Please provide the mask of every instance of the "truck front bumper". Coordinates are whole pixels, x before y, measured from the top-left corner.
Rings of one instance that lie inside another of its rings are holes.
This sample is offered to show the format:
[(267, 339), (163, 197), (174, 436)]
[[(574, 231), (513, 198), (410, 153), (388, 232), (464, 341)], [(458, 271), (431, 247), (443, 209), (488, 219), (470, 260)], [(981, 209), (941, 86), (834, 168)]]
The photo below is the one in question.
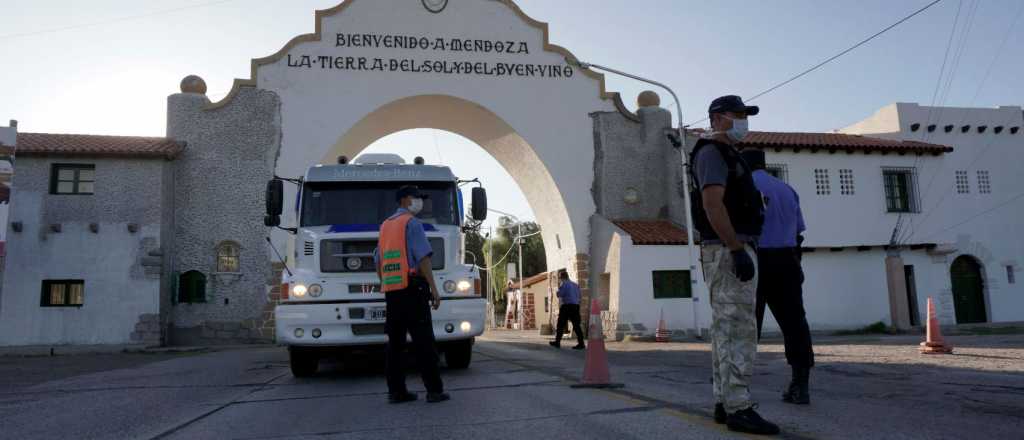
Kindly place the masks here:
[[(371, 308), (385, 307), (385, 302), (361, 302), (357, 303), (281, 304), (275, 307), (275, 322), (277, 342), (286, 345), (309, 346), (360, 346), (386, 344), (387, 338), (383, 320), (355, 319), (351, 318), (350, 309), (363, 309), (363, 315), (369, 318)], [(440, 308), (432, 311), (433, 329), (436, 340), (440, 342), (467, 339), (481, 335), (484, 329), (485, 299), (480, 298), (452, 299), (442, 300)]]

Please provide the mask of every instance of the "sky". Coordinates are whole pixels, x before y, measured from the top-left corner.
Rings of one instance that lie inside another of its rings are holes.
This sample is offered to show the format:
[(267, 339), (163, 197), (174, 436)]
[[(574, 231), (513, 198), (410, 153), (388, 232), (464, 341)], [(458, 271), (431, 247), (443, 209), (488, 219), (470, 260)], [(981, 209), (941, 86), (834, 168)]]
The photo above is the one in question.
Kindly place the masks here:
[[(340, 0), (89, 0), (4, 0), (0, 10), (0, 121), (19, 120), (19, 131), (160, 136), (165, 134), (167, 95), (177, 92), (181, 77), (197, 73), (207, 81), (210, 99), (218, 100), (230, 90), (232, 79), (249, 77), (249, 60), (277, 52), (291, 37), (313, 31), (313, 10), (334, 7)], [(897, 0), (826, 1), (822, 0), (733, 1), (649, 0), (517, 0), (521, 8), (535, 19), (549, 23), (551, 41), (572, 51), (579, 59), (620, 69), (663, 82), (679, 94), (686, 124), (702, 119), (709, 101), (720, 94), (754, 95), (847, 48), (927, 4), (930, 0)], [(753, 130), (822, 132), (845, 127), (894, 102), (986, 107), (1024, 104), (1024, 57), (1018, 56), (1024, 46), (1023, 0), (944, 0), (928, 10), (822, 68), (756, 100), (763, 112), (750, 122)], [(528, 220), (534, 215), (509, 174), (481, 148), (456, 134), (431, 130), (411, 130), (384, 137), (367, 151), (399, 153), (409, 159), (418, 154), (433, 163), (447, 163), (459, 177), (486, 177), (490, 206)], [(628, 107), (635, 108), (636, 95), (650, 86), (609, 75), (607, 89), (620, 92)], [(961, 11), (947, 59), (946, 53), (957, 10)], [(668, 94), (659, 91), (664, 107), (672, 106)]]

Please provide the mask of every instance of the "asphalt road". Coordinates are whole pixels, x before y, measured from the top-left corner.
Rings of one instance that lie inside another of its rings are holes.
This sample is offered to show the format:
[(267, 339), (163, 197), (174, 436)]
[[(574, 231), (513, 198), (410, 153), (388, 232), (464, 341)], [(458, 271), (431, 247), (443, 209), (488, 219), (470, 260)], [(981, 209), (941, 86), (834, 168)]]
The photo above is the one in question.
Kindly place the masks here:
[[(414, 371), (410, 371), (409, 388), (420, 393), (421, 401), (389, 406), (380, 361), (323, 364), (317, 377), (295, 380), (288, 371), (285, 350), (277, 347), (246, 348), (184, 355), (167, 355), (108, 362), (111, 369), (103, 370), (86, 356), (23, 359), (34, 370), (66, 371), (50, 380), (40, 381), (41, 372), (23, 384), (15, 379), (0, 383), (0, 438), (102, 438), (245, 439), (270, 438), (413, 439), (508, 438), (683, 439), (736, 438), (711, 420), (708, 354), (705, 344), (610, 344), (613, 380), (625, 382), (625, 389), (608, 391), (569, 388), (581, 374), (583, 352), (550, 349), (542, 339), (500, 331), (478, 342), (469, 370), (441, 370), (452, 401), (435, 404), (424, 403), (422, 385)], [(902, 343), (859, 341), (823, 344), (812, 382), (812, 406), (792, 407), (776, 400), (788, 376), (778, 345), (766, 344), (759, 356), (754, 393), (761, 402), (760, 413), (784, 426), (785, 438), (1022, 438), (1024, 426), (1024, 378), (1019, 370), (1024, 360), (1020, 337), (1003, 337), (1011, 347), (959, 347), (968, 357), (918, 361)], [(0, 374), (9, 373), (16, 363), (23, 372), (24, 365), (6, 358), (0, 364)], [(94, 365), (92, 369), (68, 367), (83, 363)], [(956, 362), (988, 362), (962, 366)]]

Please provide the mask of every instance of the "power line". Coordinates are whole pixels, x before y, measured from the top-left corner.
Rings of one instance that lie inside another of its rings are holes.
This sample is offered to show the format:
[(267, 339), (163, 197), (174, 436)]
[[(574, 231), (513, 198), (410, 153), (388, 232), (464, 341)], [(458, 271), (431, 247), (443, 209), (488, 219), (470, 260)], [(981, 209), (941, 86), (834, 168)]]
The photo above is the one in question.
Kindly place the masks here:
[(962, 225), (974, 220), (979, 217), (983, 216), (1007, 206), (1012, 203), (1020, 199), (1024, 198), (1024, 193), (1020, 193), (1004, 202), (976, 214), (962, 221), (950, 226), (927, 235), (924, 237), (930, 237)]
[[(926, 125), (930, 124), (932, 115), (939, 93), (939, 91), (942, 87), (947, 63), (962, 9), (963, 4), (963, 0), (959, 0), (958, 4), (944, 54), (943, 60), (941, 65), (926, 119)], [(912, 236), (913, 222), (911, 219), (909, 228), (902, 230), (904, 212), (901, 212), (898, 216), (896, 222), (890, 241), (896, 244), (908, 240)], [(915, 159), (912, 167), (916, 168), (922, 156), (918, 155)], [(931, 131), (926, 131), (923, 137), (925, 140), (931, 136)]]
[(220, 0), (205, 3), (161, 10), (148, 13), (121, 17), (108, 20), (67, 26), (28, 32), (16, 33), (0, 35), (0, 40), (19, 38), (57, 32), (100, 26), (127, 21), (167, 14), (198, 8), (208, 7), (231, 2), (240, 1), (238, 0)]
[[(839, 58), (863, 45), (930, 8), (943, 0), (935, 0), (889, 26), (862, 40), (854, 45), (823, 61), (797, 74), (792, 77), (761, 92), (747, 99), (747, 101), (752, 101), (784, 86), (810, 73)], [(689, 126), (709, 119), (706, 117), (702, 119), (685, 125)]]
[[(1005, 46), (1024, 13), (1024, 3), (1018, 10), (1005, 33), (1001, 43), (998, 47), (992, 61), (989, 65), (985, 75), (979, 83), (975, 93), (968, 105), (968, 107), (974, 104), (997, 62), (1000, 58)], [(998, 138), (993, 136), (985, 146), (981, 148), (971, 162), (964, 169), (969, 170), (979, 161), (983, 158), (992, 147)], [(952, 192), (946, 192), (926, 215), (923, 219), (916, 223), (918, 227), (923, 224), (944, 202)], [(922, 201), (927, 197), (938, 174), (934, 173), (922, 197)], [(967, 117), (968, 112), (965, 112), (956, 125), (961, 125)], [(907, 241), (911, 239), (916, 231), (916, 227), (914, 227), (915, 232), (911, 232), (907, 237)], [(1009, 117), (1016, 120), (1016, 115)]]

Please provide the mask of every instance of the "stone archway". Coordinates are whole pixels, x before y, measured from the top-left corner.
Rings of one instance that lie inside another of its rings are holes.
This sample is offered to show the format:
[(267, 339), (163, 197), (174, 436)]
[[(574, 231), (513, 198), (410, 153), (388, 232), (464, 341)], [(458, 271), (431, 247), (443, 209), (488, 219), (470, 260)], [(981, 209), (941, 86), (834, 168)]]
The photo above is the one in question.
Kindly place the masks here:
[[(245, 249), (265, 249), (267, 230), (260, 225), (263, 183), (272, 176), (300, 177), (310, 165), (331, 161), (339, 154), (354, 155), (382, 136), (408, 128), (437, 128), (457, 133), (477, 143), (502, 164), (519, 184), (542, 225), (549, 268), (567, 268), (583, 287), (584, 307), (589, 305), (591, 219), (598, 211), (602, 182), (598, 182), (597, 137), (611, 137), (595, 125), (594, 115), (615, 115), (615, 120), (634, 125), (622, 132), (638, 135), (640, 117), (626, 110), (617, 94), (605, 92), (603, 75), (573, 67), (571, 52), (549, 43), (547, 25), (527, 17), (511, 0), (454, 1), (441, 11), (427, 10), (421, 2), (402, 0), (346, 0), (334, 8), (316, 12), (314, 32), (294, 38), (273, 56), (252, 60), (250, 78), (236, 81), (232, 90), (221, 102), (211, 103), (203, 94), (206, 88), (183, 84), (183, 93), (168, 98), (168, 136), (189, 145), (174, 165), (175, 238), (174, 267), (190, 267), (202, 258), (205, 243), (234, 240)], [(199, 308), (175, 311), (175, 326), (192, 327), (205, 321), (225, 319), (271, 321), (265, 306), (273, 299), (271, 269), (245, 269), (238, 282), (217, 295), (233, 296), (229, 309)], [(285, 186), (285, 207), (295, 204), (293, 187)], [(285, 248), (285, 233), (274, 232), (273, 241), (278, 249)], [(242, 253), (242, 266), (249, 268), (256, 253)], [(294, 212), (286, 209), (282, 224), (294, 224)], [(268, 248), (265, 260), (276, 260)], [(250, 292), (263, 289), (262, 298)], [(664, 127), (651, 125), (651, 133)]]
[[(426, 128), (443, 130), (458, 134), (474, 142), (498, 161), (510, 174), (522, 190), (541, 225), (548, 261), (558, 262), (578, 253), (586, 253), (587, 242), (577, 242), (568, 210), (563, 200), (563, 195), (552, 177), (549, 167), (540, 159), (531, 145), (500, 117), (482, 106), (456, 97), (441, 95), (422, 95), (396, 100), (370, 112), (343, 135), (321, 159), (321, 163), (332, 163), (339, 154), (352, 158), (374, 142), (390, 134), (409, 129)], [(459, 176), (468, 178), (481, 177), (486, 187), (486, 176)], [(499, 193), (491, 197), (502, 197)]]

